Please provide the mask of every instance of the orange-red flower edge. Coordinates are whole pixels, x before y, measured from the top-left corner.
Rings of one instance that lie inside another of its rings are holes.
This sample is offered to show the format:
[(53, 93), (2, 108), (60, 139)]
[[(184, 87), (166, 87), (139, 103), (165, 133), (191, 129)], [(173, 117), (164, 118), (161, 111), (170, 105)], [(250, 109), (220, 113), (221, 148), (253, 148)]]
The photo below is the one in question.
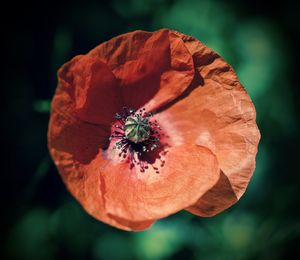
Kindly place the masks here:
[[(196, 39), (171, 30), (164, 29), (154, 32), (136, 31), (116, 37), (98, 46), (85, 55), (77, 56), (61, 67), (58, 73), (58, 86), (52, 102), (48, 136), (49, 150), (66, 186), (86, 211), (97, 219), (123, 230), (144, 230), (157, 220), (184, 209), (200, 216), (213, 216), (235, 203), (244, 193), (255, 167), (255, 160), (260, 134), (256, 124), (256, 112), (249, 96), (238, 80), (232, 68), (218, 55)], [(110, 138), (116, 120), (114, 116), (125, 107), (137, 110), (143, 108), (148, 112), (154, 113), (153, 117), (162, 129), (161, 145), (158, 149), (141, 157), (149, 166), (143, 171), (136, 165), (131, 165), (122, 157), (118, 156), (119, 152), (115, 145), (116, 141)]]

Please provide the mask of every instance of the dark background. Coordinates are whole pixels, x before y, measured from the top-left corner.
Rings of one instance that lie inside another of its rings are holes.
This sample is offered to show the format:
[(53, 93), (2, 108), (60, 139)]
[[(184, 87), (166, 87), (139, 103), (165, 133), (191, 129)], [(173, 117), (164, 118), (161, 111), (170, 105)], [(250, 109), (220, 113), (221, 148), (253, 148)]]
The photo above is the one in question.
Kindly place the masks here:
[[(1, 8), (2, 45), (1, 108), (1, 196), (0, 249), (1, 259), (182, 259), (299, 259), (300, 225), (300, 200), (299, 143), (299, 64), (298, 60), (299, 6), (290, 0), (281, 2), (241, 1), (126, 0), (111, 1), (55, 2), (40, 1), (35, 3), (26, 2), (22, 4), (12, 1)], [(216, 51), (232, 65), (252, 98), (257, 110), (257, 118), (262, 137), (257, 158), (257, 168), (247, 191), (238, 204), (213, 218), (198, 218), (185, 211), (157, 222), (150, 230), (137, 233), (120, 231), (95, 220), (86, 214), (66, 190), (48, 154), (46, 134), (49, 115), (49, 105), (56, 86), (56, 72), (59, 67), (75, 55), (85, 53), (100, 43), (120, 34), (137, 29), (152, 31), (163, 27), (167, 27), (195, 37)]]

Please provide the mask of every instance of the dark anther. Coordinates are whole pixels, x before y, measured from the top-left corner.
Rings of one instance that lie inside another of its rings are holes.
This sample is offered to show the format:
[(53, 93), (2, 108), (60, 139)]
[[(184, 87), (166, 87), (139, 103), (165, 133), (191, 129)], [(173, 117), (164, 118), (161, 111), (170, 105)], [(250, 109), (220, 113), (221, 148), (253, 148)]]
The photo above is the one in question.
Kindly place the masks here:
[(114, 126), (117, 130), (113, 131), (109, 139), (110, 140), (115, 139), (120, 140), (115, 143), (115, 149), (118, 149), (120, 151), (119, 156), (124, 158), (129, 157), (130, 168), (139, 164), (141, 172), (144, 172), (148, 167), (146, 162), (141, 161), (142, 153), (147, 153), (154, 150), (160, 146), (160, 138), (159, 140), (161, 130), (156, 120), (153, 122), (151, 121), (152, 113), (148, 112), (143, 108), (138, 111), (124, 107), (123, 109), (123, 113), (117, 113), (115, 116), (118, 122)]

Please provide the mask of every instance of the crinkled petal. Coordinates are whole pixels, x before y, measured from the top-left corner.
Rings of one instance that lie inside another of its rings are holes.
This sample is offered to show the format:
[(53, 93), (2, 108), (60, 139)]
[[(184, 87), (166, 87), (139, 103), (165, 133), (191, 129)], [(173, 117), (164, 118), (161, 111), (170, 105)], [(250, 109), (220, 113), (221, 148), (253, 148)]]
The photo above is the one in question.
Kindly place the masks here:
[(76, 57), (64, 65), (59, 71), (58, 76), (58, 80), (60, 84), (60, 88), (59, 91), (66, 91), (69, 95), (73, 104), (73, 110), (78, 118), (89, 123), (109, 125), (113, 120), (115, 114), (121, 110), (122, 104), (120, 97), (121, 94), (115, 77), (107, 65), (98, 59), (87, 55), (83, 55)]
[[(162, 218), (178, 211), (193, 204), (215, 184), (219, 177), (219, 170), (216, 158), (210, 150), (204, 147), (192, 145), (183, 145), (181, 146), (171, 147), (166, 150), (168, 152), (163, 156), (164, 164), (162, 167), (159, 158), (143, 172), (136, 166), (131, 169), (128, 163), (115, 161), (110, 161), (103, 169), (101, 174), (103, 199), (108, 213), (123, 219), (130, 219), (134, 221), (145, 221)], [(95, 205), (95, 202), (90, 203)]]
[[(193, 38), (168, 30), (161, 30), (153, 33), (138, 31), (122, 35), (100, 45), (86, 55), (76, 57), (61, 68), (58, 75), (59, 83), (52, 105), (48, 134), (49, 150), (67, 187), (89, 214), (102, 221), (125, 230), (142, 230), (150, 226), (155, 220), (166, 216), (185, 208), (195, 214), (203, 216), (211, 216), (227, 208), (239, 199), (245, 190), (255, 166), (255, 157), (260, 136), (255, 121), (255, 109), (249, 97), (230, 66), (211, 50)], [(122, 106), (137, 108), (144, 106), (150, 111), (158, 112), (155, 116), (168, 136), (164, 138), (170, 142), (166, 147), (167, 153), (163, 155), (165, 163), (160, 166), (161, 160), (156, 158), (145, 172), (140, 172), (137, 165), (132, 168), (126, 162), (114, 160), (114, 153), (109, 142), (110, 126), (116, 112), (120, 112)]]
[[(205, 193), (195, 204), (185, 209), (196, 215), (207, 217), (212, 216), (234, 204), (237, 200), (236, 195), (232, 189), (231, 184), (227, 176), (220, 170), (220, 176), (218, 182), (214, 185), (210, 191)], [(219, 194), (221, 195), (215, 195)]]
[(187, 209), (194, 213), (203, 216), (209, 216), (214, 215), (230, 206), (238, 200), (244, 193), (255, 167), (255, 159), (260, 135), (256, 123), (256, 112), (249, 96), (239, 82), (232, 68), (220, 57), (210, 49), (198, 41), (193, 38), (182, 35), (182, 38), (193, 57), (197, 75), (194, 80), (192, 88), (187, 92), (183, 98), (179, 98), (172, 106), (168, 107), (161, 113), (178, 133), (178, 137), (183, 143), (192, 144), (196, 144), (208, 147), (217, 157), (221, 173), (220, 178), (216, 185), (203, 196), (199, 198), (198, 202), (192, 207)]
[[(79, 162), (75, 160), (72, 154), (57, 149), (55, 145), (51, 145), (51, 154), (56, 163), (56, 165), (65, 184), (70, 192), (88, 213), (95, 218), (101, 221), (123, 230), (141, 231), (148, 228), (153, 224), (155, 220), (143, 221), (133, 221), (130, 219), (123, 219), (107, 213), (101, 188), (103, 187), (103, 183), (101, 181), (101, 176), (98, 169), (97, 168), (92, 171), (88, 171), (87, 166), (84, 166)], [(100, 166), (104, 163), (102, 158), (98, 157), (102, 155), (98, 155), (97, 161), (99, 162)]]
[[(102, 221), (121, 229), (128, 230), (143, 230), (149, 227), (155, 220), (138, 222), (127, 219), (122, 219), (114, 216), (107, 213), (102, 202), (100, 190), (101, 183), (100, 176), (96, 174), (106, 162), (102, 156), (103, 152), (108, 146), (110, 131), (110, 127), (108, 126), (91, 124), (79, 119), (77, 114), (74, 109), (75, 103), (73, 94), (74, 92), (68, 82), (71, 82), (73, 77), (66, 73), (66, 67), (60, 72), (65, 74), (64, 80), (60, 80), (55, 96), (52, 102), (51, 116), (49, 124), (48, 135), (48, 146), (52, 157), (67, 187), (72, 194), (90, 215)], [(90, 174), (89, 165), (96, 160), (99, 164), (99, 168)], [(76, 62), (79, 56), (70, 63)]]
[(136, 31), (116, 37), (98, 46), (87, 55), (101, 59), (108, 65), (116, 77), (121, 88), (123, 103), (125, 106), (136, 109), (146, 105), (148, 111), (153, 111), (176, 98), (188, 87), (192, 80), (194, 75), (194, 71), (193, 60), (190, 53), (184, 44), (181, 38), (169, 30), (161, 30), (153, 33), (141, 31)]

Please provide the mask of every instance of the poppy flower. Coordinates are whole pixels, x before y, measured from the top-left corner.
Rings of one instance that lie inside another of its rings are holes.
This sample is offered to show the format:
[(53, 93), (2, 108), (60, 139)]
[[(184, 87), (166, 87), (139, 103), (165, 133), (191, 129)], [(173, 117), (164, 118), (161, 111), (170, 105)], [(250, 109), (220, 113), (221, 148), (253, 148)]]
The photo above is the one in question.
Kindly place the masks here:
[(256, 124), (256, 114), (254, 105), (231, 67), (216, 53), (196, 39), (172, 30), (164, 29), (154, 32), (136, 31), (121, 35), (101, 44), (85, 55), (76, 56), (58, 70), (58, 86), (52, 102), (48, 136), (48, 144), (51, 155), (67, 188), (89, 214), (99, 220), (124, 230), (144, 230), (157, 220), (184, 209), (196, 215), (206, 217), (215, 215), (235, 203), (244, 193), (255, 167), (255, 160), (260, 134)]

